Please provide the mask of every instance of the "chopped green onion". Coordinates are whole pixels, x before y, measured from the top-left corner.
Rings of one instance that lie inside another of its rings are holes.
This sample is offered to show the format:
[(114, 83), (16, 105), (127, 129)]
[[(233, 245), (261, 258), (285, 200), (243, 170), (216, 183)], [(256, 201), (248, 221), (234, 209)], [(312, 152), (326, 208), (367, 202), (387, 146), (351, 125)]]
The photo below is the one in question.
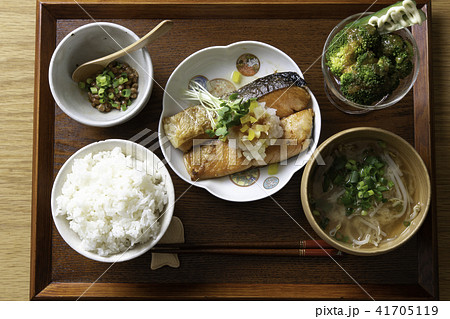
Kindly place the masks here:
[[(105, 68), (94, 77), (89, 78), (84, 82), (79, 82), (78, 85), (80, 88), (95, 94), (96, 101), (107, 105), (109, 110), (110, 107), (125, 111), (132, 102), (130, 99), (131, 93), (131, 89), (127, 89), (119, 90), (119, 86), (129, 81), (127, 72), (119, 73), (122, 75), (115, 75), (111, 68)], [(122, 64), (116, 62), (112, 63), (112, 68), (121, 68)], [(90, 96), (91, 103), (94, 97)], [(117, 98), (120, 94), (120, 98)], [(114, 100), (118, 99), (118, 101)]]
[(352, 196), (351, 192), (347, 192), (342, 196), (341, 195), (340, 200), (345, 206), (349, 206), (353, 204), (353, 194)]
[(373, 150), (369, 149), (362, 152), (365, 157), (361, 162), (354, 159), (347, 159), (346, 156), (336, 156), (332, 164), (325, 174), (322, 183), (323, 192), (329, 191), (332, 185), (339, 186), (344, 186), (345, 192), (339, 196), (338, 201), (345, 206), (347, 216), (352, 214), (356, 208), (361, 208), (363, 216), (368, 214), (370, 209), (378, 202), (386, 202), (387, 200), (383, 197), (383, 193), (393, 188), (396, 184), (384, 177), (385, 173), (384, 168), (386, 165), (379, 157), (372, 154)]
[(121, 95), (124, 97), (130, 97), (131, 93), (131, 89), (124, 89), (121, 91)]
[(320, 216), (320, 212), (316, 210), (313, 210), (313, 215), (316, 216)]
[(118, 80), (119, 85), (126, 83), (128, 80), (128, 78), (120, 77)]
[(100, 75), (96, 77), (96, 82), (97, 86), (101, 87), (102, 86), (106, 86), (107, 84), (107, 80), (106, 76), (102, 75)]
[(378, 162), (373, 165), (378, 169), (382, 168), (383, 166), (384, 168), (384, 164), (380, 162)]
[(350, 183), (354, 184), (358, 182), (359, 176), (358, 172), (356, 171), (352, 171), (350, 177)]
[(364, 181), (360, 181), (357, 186), (357, 188), (358, 190), (362, 188), (365, 184), (365, 182)]
[(408, 221), (404, 221), (403, 223), (405, 227), (409, 227), (411, 223)]

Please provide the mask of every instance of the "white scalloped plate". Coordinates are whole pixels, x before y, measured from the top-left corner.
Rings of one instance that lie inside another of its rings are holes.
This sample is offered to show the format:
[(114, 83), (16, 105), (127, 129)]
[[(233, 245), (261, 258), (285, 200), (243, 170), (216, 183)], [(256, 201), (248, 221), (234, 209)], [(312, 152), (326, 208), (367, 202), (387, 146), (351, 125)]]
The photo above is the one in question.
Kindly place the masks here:
[[(209, 79), (221, 78), (228, 79), (236, 68), (236, 61), (239, 56), (245, 53), (251, 53), (260, 59), (260, 68), (257, 74), (251, 77), (243, 77), (240, 87), (258, 78), (276, 72), (293, 71), (303, 75), (296, 63), (287, 54), (272, 46), (261, 42), (251, 41), (235, 42), (227, 46), (216, 46), (203, 49), (187, 57), (174, 71), (168, 80), (163, 98), (163, 109), (159, 124), (159, 140), (163, 154), (170, 166), (180, 178), (193, 185), (208, 190), (211, 194), (228, 201), (240, 202), (255, 201), (272, 195), (283, 188), (297, 171), (301, 169), (307, 162), (316, 148), (318, 143), (321, 126), (321, 116), (318, 103), (311, 91), (307, 89), (311, 96), (312, 107), (315, 114), (313, 133), (313, 141), (307, 150), (288, 160), (285, 165), (279, 165), (278, 173), (274, 175), (269, 175), (267, 166), (258, 168), (240, 178), (235, 176), (233, 182), (230, 176), (193, 182), (185, 168), (183, 161), (183, 153), (179, 150), (174, 148), (166, 138), (162, 124), (162, 119), (175, 114), (192, 105), (192, 102), (183, 100), (185, 91), (190, 80), (197, 75), (202, 75)], [(250, 184), (247, 186), (239, 186), (235, 182)]]

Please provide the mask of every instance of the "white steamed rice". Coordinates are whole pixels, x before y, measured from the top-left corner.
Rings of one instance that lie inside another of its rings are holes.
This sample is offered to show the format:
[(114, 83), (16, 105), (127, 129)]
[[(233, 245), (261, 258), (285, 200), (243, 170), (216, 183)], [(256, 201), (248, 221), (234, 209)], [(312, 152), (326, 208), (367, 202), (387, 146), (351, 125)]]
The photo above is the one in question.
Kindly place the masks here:
[(106, 151), (95, 154), (89, 154), (80, 159), (75, 159), (72, 170), (62, 188), (61, 195), (57, 197), (57, 208), (56, 215), (66, 215), (71, 229), (79, 235), (83, 249), (105, 256), (122, 252), (134, 245), (145, 242), (157, 236), (160, 226), (158, 219), (163, 212), (168, 200), (165, 184), (160, 174), (156, 172), (152, 175), (146, 173), (143, 167), (143, 163), (123, 154), (120, 148), (116, 147), (111, 151)]

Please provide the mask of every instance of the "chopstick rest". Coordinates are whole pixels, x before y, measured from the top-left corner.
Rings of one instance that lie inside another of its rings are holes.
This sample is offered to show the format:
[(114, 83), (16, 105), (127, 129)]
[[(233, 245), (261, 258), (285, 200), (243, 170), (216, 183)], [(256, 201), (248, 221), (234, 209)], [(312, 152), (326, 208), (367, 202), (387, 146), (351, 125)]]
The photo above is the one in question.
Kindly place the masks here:
[[(174, 215), (166, 232), (159, 242), (159, 243), (164, 244), (172, 244), (183, 243), (185, 242), (184, 235), (184, 229), (183, 224), (179, 218)], [(177, 268), (181, 265), (177, 254), (169, 253), (152, 253), (151, 267), (152, 271), (158, 269), (164, 266), (168, 266), (173, 268)]]

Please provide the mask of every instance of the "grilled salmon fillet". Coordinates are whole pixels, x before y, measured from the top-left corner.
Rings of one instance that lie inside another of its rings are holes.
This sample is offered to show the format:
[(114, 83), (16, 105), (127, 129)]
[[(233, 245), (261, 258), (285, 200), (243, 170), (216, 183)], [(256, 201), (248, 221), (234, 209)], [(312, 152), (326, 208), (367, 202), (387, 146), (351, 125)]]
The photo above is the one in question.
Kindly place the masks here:
[[(238, 90), (233, 92), (245, 101), (251, 98), (255, 98), (260, 102), (265, 102), (267, 107), (273, 108), (277, 110), (277, 116), (283, 118), (308, 107), (310, 99), (310, 95), (305, 89), (306, 82), (296, 72), (282, 72), (272, 74), (258, 79), (242, 87)], [(184, 152), (190, 150), (194, 145), (194, 139), (207, 139), (211, 138), (204, 132), (212, 127), (207, 115), (207, 111), (199, 105), (188, 108), (172, 116), (163, 119), (163, 127), (166, 135), (174, 147), (179, 149)], [(228, 95), (223, 98), (227, 99)]]
[(276, 115), (282, 119), (283, 118), (308, 107), (310, 99), (310, 95), (305, 89), (295, 86), (287, 88), (278, 90), (270, 93), (258, 99), (259, 102), (265, 102), (267, 107), (276, 109)]
[(260, 166), (280, 162), (294, 156), (307, 149), (310, 143), (310, 139), (312, 131), (314, 114), (312, 109), (306, 109), (286, 117), (281, 120), (281, 125), (284, 131), (283, 137), (277, 145), (269, 146), (266, 150), (266, 156), (263, 164), (254, 160), (250, 161), (245, 158), (240, 149), (233, 148), (229, 145), (229, 141), (223, 142), (219, 140), (212, 141), (208, 144), (195, 147), (183, 156), (185, 166), (192, 180), (199, 180), (220, 177), (246, 170), (251, 167)]
[(163, 119), (163, 127), (166, 135), (173, 146), (185, 152), (192, 148), (194, 139), (206, 139), (211, 138), (205, 132), (206, 130), (211, 129), (211, 123), (207, 114), (207, 111), (202, 106), (198, 105), (190, 107), (183, 111), (172, 116)]

